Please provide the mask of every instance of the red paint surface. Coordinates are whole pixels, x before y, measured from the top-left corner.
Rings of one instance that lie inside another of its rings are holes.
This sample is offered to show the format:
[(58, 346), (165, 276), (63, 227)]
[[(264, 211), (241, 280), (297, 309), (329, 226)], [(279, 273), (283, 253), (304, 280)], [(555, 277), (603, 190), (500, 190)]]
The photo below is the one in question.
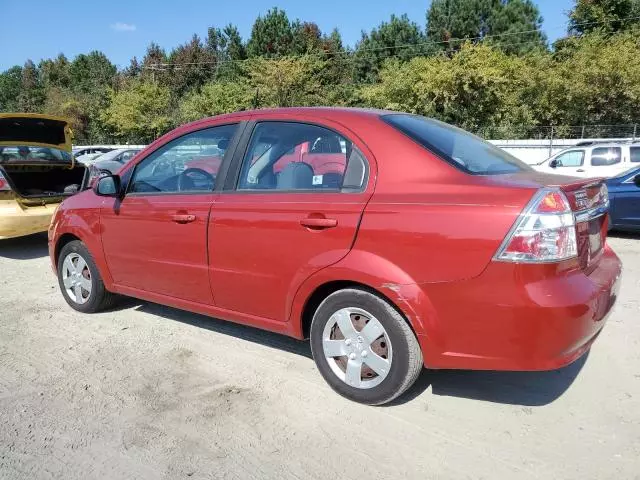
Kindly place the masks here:
[[(302, 316), (306, 303), (315, 290), (330, 282), (345, 281), (361, 284), (382, 294), (404, 313), (419, 338), (426, 366), (437, 368), (466, 368), (531, 370), (557, 368), (578, 358), (597, 336), (617, 295), (621, 263), (608, 246), (584, 269), (578, 259), (544, 265), (504, 263), (491, 260), (518, 215), (540, 186), (560, 185), (569, 193), (585, 183), (564, 177), (549, 176), (535, 172), (512, 175), (472, 176), (453, 168), (380, 120), (375, 112), (333, 109), (293, 109), (247, 112), (205, 119), (179, 128), (156, 141), (123, 170), (122, 174), (167, 142), (192, 131), (233, 121), (254, 120), (304, 121), (330, 128), (352, 141), (363, 152), (370, 166), (368, 184), (362, 193), (215, 192), (195, 195), (135, 195), (119, 201), (86, 191), (66, 200), (55, 215), (50, 232), (50, 250), (54, 264), (60, 240), (72, 235), (84, 241), (94, 257), (109, 290), (301, 338), (303, 334)], [(304, 146), (293, 151), (291, 161), (304, 161), (326, 172), (344, 169), (342, 154), (310, 154)], [(195, 215), (194, 222), (175, 223), (175, 215)], [(322, 229), (306, 226), (306, 222), (336, 224)]]

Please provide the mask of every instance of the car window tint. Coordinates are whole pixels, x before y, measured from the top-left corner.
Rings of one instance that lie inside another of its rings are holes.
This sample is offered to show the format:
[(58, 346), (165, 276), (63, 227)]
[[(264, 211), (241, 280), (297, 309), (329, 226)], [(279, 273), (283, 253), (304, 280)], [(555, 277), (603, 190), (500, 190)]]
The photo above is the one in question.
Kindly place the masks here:
[(636, 163), (640, 163), (640, 147), (630, 147), (630, 161)]
[(236, 129), (236, 125), (225, 125), (201, 130), (183, 136), (173, 140), (152, 153), (136, 166), (129, 188), (129, 192), (142, 193), (165, 193), (211, 191), (215, 186), (215, 181), (226, 150)]
[(584, 157), (584, 150), (576, 150), (561, 154), (555, 158), (557, 167), (577, 167), (583, 165)]
[(592, 150), (591, 161), (591, 166), (607, 166), (616, 164), (621, 162), (621, 147), (597, 147)]
[[(333, 191), (343, 188), (360, 190), (365, 183), (367, 170), (364, 158), (348, 139), (329, 129), (315, 125), (284, 122), (261, 122), (255, 128), (243, 162), (238, 185), (238, 190), (266, 190), (289, 191), (293, 190), (316, 191)], [(353, 161), (353, 167), (346, 166)]]
[(381, 116), (381, 119), (403, 133), (426, 149), (434, 153), (444, 160), (469, 173), (485, 175), (531, 171), (531, 167), (503, 150), (466, 131), (445, 123), (433, 119), (411, 114), (387, 114)]

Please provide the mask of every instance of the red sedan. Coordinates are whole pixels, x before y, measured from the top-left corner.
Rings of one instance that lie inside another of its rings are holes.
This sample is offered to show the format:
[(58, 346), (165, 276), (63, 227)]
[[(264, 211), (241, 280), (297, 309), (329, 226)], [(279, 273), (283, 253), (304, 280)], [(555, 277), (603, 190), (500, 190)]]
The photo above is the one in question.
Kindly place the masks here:
[(535, 370), (555, 369), (574, 361), (588, 349), (601, 330), (617, 295), (622, 264), (606, 242), (608, 197), (604, 182), (538, 173), (505, 152), (460, 129), (425, 117), (383, 111), (322, 108), (298, 108), (244, 112), (204, 119), (176, 129), (152, 144), (116, 175), (101, 178), (93, 188), (65, 200), (54, 217), (49, 232), (49, 250), (64, 298), (76, 311), (93, 312), (109, 306), (118, 293), (310, 340), (317, 367), (333, 389), (350, 399), (369, 404), (387, 403), (411, 386), (423, 368)]

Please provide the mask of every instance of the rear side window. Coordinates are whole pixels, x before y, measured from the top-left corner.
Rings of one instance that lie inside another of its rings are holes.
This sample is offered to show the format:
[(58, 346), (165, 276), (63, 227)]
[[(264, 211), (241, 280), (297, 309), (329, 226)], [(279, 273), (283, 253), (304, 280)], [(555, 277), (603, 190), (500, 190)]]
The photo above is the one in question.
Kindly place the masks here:
[(365, 183), (367, 172), (367, 166), (363, 156), (348, 139), (329, 129), (316, 125), (302, 123), (265, 121), (257, 124), (243, 162), (238, 185), (238, 190), (307, 191), (361, 190)]
[(432, 119), (415, 115), (405, 114), (390, 114), (381, 116), (381, 119), (406, 135), (424, 147), (450, 163), (468, 173), (482, 175), (512, 173), (533, 170), (528, 165), (499, 148), (466, 131), (442, 122)]
[(630, 147), (630, 161), (634, 163), (640, 163), (640, 147)]
[(555, 158), (557, 167), (577, 167), (583, 165), (584, 157), (584, 150), (576, 150), (561, 154)]
[(616, 164), (621, 162), (621, 147), (597, 147), (592, 150), (591, 161), (591, 166), (607, 166)]

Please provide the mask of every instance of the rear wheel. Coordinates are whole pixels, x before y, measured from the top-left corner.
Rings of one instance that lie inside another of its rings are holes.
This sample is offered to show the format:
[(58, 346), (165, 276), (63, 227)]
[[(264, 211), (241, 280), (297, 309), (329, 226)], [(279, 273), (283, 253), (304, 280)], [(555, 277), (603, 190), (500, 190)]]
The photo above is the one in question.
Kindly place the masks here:
[(415, 381), (421, 372), (423, 364), (421, 351), (415, 335), (401, 314), (383, 299), (367, 291), (356, 289), (344, 289), (329, 295), (320, 305), (315, 313), (311, 328), (311, 345), (314, 359), (322, 375), (334, 390), (352, 400), (366, 404), (377, 405), (389, 402), (407, 390)]
[(64, 298), (71, 307), (78, 311), (86, 313), (93, 313), (111, 307), (116, 299), (115, 295), (107, 291), (94, 261), (85, 245), (80, 241), (71, 241), (64, 246), (59, 254), (57, 267), (59, 284)]

